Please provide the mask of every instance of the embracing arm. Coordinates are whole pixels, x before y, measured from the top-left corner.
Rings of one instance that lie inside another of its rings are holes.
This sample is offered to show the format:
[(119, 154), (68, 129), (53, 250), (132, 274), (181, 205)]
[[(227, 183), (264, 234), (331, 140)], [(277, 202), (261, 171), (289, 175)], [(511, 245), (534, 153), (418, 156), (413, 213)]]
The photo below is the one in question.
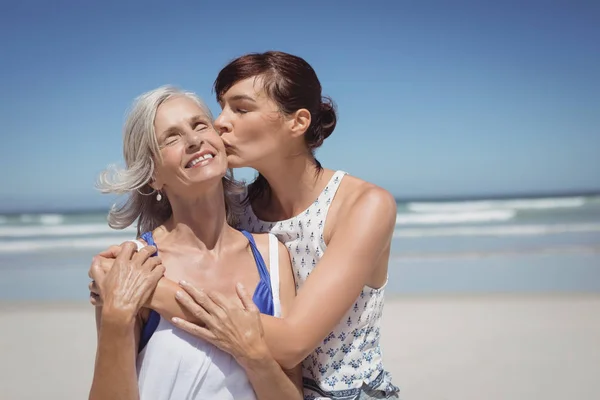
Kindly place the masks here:
[(277, 319), (261, 315), (265, 333), (265, 338), (272, 353), (281, 365), (285, 367), (296, 365), (311, 353), (327, 335), (331, 332), (354, 303), (378, 265), (381, 265), (382, 258), (387, 256), (396, 221), (396, 201), (386, 190), (374, 187), (366, 190), (358, 196), (348, 211), (338, 221), (333, 231), (325, 253), (298, 293), (286, 319)]
[[(315, 269), (299, 291), (285, 318), (280, 319), (261, 314), (266, 341), (273, 356), (282, 367), (290, 369), (299, 364), (332, 331), (359, 296), (360, 292), (378, 266), (385, 262), (396, 222), (396, 202), (392, 195), (380, 188), (371, 187), (360, 193), (334, 227), (325, 253)], [(173, 300), (180, 286), (163, 278), (149, 305), (166, 318), (181, 317), (190, 322), (197, 323), (202, 319), (191, 314)], [(205, 306), (200, 298), (199, 304)]]
[(140, 326), (135, 319), (114, 317), (103, 314), (103, 307), (96, 307), (96, 320), (98, 336), (97, 352), (92, 385), (89, 396), (89, 400), (100, 400), (111, 399), (128, 400), (139, 399), (136, 366), (137, 345), (140, 333)]

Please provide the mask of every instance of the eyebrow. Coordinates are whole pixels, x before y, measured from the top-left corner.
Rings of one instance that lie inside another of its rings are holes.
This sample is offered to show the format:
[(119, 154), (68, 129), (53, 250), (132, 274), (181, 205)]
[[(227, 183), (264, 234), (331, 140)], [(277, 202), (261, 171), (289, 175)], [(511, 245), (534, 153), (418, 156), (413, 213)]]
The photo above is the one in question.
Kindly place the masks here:
[[(208, 118), (202, 115), (197, 115), (190, 117), (187, 122), (190, 125), (192, 125), (199, 122), (202, 123), (209, 124)], [(167, 137), (172, 134), (176, 134), (179, 133), (180, 129), (176, 126), (172, 126), (167, 129), (161, 133), (159, 139), (163, 139)]]
[(257, 101), (253, 98), (247, 95), (235, 95), (229, 98), (230, 101), (247, 100), (252, 102), (256, 102)]
[(196, 115), (191, 117), (188, 119), (188, 124), (191, 125), (192, 125), (199, 122), (209, 124), (208, 119), (206, 116), (200, 115)]

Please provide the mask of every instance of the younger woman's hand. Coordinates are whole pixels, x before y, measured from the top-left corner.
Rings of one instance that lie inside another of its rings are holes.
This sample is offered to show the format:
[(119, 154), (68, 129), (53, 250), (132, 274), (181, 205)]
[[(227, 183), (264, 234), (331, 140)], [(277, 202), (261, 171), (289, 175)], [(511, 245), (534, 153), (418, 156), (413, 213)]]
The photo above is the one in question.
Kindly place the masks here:
[(172, 319), (173, 324), (189, 333), (205, 340), (233, 356), (240, 365), (247, 367), (253, 363), (271, 357), (264, 339), (264, 333), (259, 311), (251, 297), (240, 283), (235, 287), (239, 299), (229, 299), (219, 293), (215, 292), (208, 294), (185, 282), (180, 282), (182, 290), (178, 292), (176, 297), (180, 304), (196, 318), (204, 323), (205, 327), (177, 318)]

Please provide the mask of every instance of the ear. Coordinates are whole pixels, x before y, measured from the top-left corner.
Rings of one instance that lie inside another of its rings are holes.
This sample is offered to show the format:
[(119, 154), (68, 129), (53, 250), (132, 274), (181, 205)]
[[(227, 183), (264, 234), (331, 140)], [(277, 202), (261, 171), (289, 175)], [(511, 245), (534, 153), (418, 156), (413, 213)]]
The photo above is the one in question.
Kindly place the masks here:
[(291, 115), (290, 121), (290, 129), (293, 137), (297, 137), (302, 136), (306, 132), (310, 125), (311, 121), (311, 116), (310, 112), (306, 109), (298, 109), (295, 113)]
[(155, 177), (154, 175), (149, 183), (149, 186), (158, 191), (162, 189), (163, 185), (163, 184), (158, 176), (158, 175), (155, 171)]

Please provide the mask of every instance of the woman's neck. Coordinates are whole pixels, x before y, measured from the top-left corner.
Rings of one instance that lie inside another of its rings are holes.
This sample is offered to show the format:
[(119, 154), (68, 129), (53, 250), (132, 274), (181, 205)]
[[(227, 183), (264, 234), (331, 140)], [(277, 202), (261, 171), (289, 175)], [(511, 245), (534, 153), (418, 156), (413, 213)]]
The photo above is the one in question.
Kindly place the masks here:
[(282, 159), (266, 168), (259, 170), (268, 182), (270, 187), (270, 196), (266, 196), (257, 202), (258, 214), (268, 220), (284, 220), (295, 216), (305, 210), (316, 198), (325, 187), (323, 181), (330, 179), (329, 174), (323, 174), (317, 166), (316, 160), (310, 154), (291, 158)]
[(173, 196), (169, 197), (172, 210), (172, 216), (164, 225), (165, 229), (169, 232), (169, 236), (179, 242), (189, 243), (202, 249), (219, 252), (225, 236), (229, 235), (234, 230), (227, 224), (223, 188), (221, 183), (193, 198)]

